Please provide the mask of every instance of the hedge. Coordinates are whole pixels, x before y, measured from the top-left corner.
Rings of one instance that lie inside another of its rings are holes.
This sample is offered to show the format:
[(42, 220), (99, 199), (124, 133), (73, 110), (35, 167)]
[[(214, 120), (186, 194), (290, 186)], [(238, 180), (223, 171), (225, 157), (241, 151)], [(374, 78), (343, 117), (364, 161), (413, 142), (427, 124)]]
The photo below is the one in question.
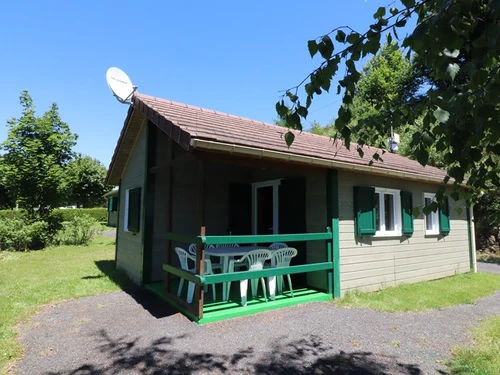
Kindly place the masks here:
[[(99, 222), (107, 222), (107, 208), (81, 208), (79, 209), (54, 209), (51, 214), (51, 216), (56, 217), (61, 217), (63, 221), (69, 221), (76, 216), (80, 216), (86, 214), (92, 217)], [(0, 210), (0, 219), (4, 218), (9, 219), (18, 218), (22, 218), (25, 214), (24, 210)]]

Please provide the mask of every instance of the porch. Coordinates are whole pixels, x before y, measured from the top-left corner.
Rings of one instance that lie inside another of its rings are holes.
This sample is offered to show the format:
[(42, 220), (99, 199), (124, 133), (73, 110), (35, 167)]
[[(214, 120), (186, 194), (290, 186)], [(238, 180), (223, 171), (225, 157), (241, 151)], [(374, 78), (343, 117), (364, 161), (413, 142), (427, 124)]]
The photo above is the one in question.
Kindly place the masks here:
[[(267, 161), (251, 157), (229, 156), (214, 152), (184, 150), (150, 123), (147, 138), (148, 157), (146, 161), (148, 173), (145, 184), (145, 198), (143, 274), (143, 284), (194, 320), (203, 323), (285, 306), (340, 297), (337, 171), (282, 162)], [(205, 247), (231, 244), (266, 249), (271, 243), (282, 242), (298, 251), (289, 267), (264, 269), (256, 271), (223, 272), (207, 275), (204, 271), (204, 260), (211, 258), (205, 254)], [(294, 288), (294, 298), (286, 290), (273, 301), (266, 301), (263, 296), (253, 299), (249, 298), (247, 306), (242, 306), (237, 292), (241, 280), (264, 278), (291, 274)], [(192, 243), (200, 250), (196, 252), (195, 270), (191, 273), (182, 268), (175, 250), (178, 246), (186, 251)], [(193, 302), (187, 303), (185, 288), (181, 296), (176, 296), (180, 279), (196, 284)], [(222, 285), (232, 281), (233, 289), (229, 299), (223, 298)], [(218, 299), (213, 300), (210, 289), (212, 285), (216, 286)], [(204, 286), (209, 286), (209, 293), (204, 292)]]

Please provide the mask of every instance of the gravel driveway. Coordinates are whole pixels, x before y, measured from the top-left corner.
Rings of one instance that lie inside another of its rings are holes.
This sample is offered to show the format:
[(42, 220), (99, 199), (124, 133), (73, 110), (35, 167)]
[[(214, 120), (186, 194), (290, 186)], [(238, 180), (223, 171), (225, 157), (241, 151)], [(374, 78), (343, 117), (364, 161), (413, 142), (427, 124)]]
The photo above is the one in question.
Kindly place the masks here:
[(447, 372), (443, 362), (449, 357), (451, 347), (468, 342), (467, 331), (480, 320), (500, 313), (500, 292), (479, 300), (476, 305), (463, 305), (445, 309), (420, 313), (383, 313), (368, 309), (349, 309), (337, 307), (328, 302), (307, 304), (199, 326), (177, 313), (173, 313), (167, 305), (159, 301), (147, 291), (139, 289), (127, 292), (118, 292), (75, 300), (49, 306), (22, 327), (21, 344), (26, 348), (25, 358), (17, 363), (16, 370), (19, 375), (52, 374), (84, 375), (97, 374), (186, 374), (194, 373), (283, 374), (303, 373), (312, 374), (430, 374)]

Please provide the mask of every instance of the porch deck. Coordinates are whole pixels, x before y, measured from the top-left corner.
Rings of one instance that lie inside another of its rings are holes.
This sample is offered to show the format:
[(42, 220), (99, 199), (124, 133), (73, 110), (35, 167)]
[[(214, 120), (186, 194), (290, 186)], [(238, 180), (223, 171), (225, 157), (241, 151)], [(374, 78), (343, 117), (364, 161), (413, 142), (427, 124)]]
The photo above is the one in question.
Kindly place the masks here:
[[(287, 289), (282, 294), (277, 294), (275, 300), (266, 302), (262, 295), (254, 298), (249, 297), (247, 306), (241, 306), (237, 288), (232, 288), (229, 301), (213, 301), (211, 291), (205, 293), (205, 297), (203, 309), (203, 317), (196, 322), (199, 324), (203, 324), (240, 316), (249, 315), (264, 311), (316, 301), (327, 301), (333, 299), (330, 294), (309, 288), (299, 287), (294, 290), (294, 297), (292, 297)], [(174, 304), (164, 293), (164, 287), (163, 282), (155, 282), (153, 283), (145, 284), (145, 288), (151, 291), (168, 303)], [(220, 285), (216, 286), (217, 296), (221, 297), (222, 293)], [(171, 283), (171, 289), (176, 291), (178, 286), (177, 281)], [(186, 288), (184, 286), (184, 295)]]

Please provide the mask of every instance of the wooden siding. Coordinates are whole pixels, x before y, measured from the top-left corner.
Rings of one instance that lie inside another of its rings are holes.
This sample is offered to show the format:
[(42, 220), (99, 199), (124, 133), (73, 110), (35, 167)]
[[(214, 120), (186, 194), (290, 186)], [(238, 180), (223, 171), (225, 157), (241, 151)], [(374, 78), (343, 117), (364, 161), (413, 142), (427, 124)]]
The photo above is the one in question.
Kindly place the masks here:
[[(358, 289), (366, 291), (376, 290), (402, 283), (408, 283), (439, 278), (469, 271), (469, 258), (465, 202), (456, 202), (450, 199), (451, 233), (445, 237), (437, 235), (425, 236), (424, 214), (414, 219), (414, 232), (412, 238), (400, 237), (381, 237), (355, 238), (354, 230), (353, 186), (373, 186), (404, 190), (413, 193), (413, 205), (418, 207), (423, 205), (423, 192), (434, 193), (438, 187), (434, 185), (347, 172), (339, 171), (340, 244), (341, 287), (343, 293), (350, 290)], [(454, 209), (459, 207), (464, 211), (459, 215)]]
[(131, 153), (121, 181), (121, 193), (122, 198), (119, 203), (121, 216), (119, 220), (117, 258), (117, 268), (124, 270), (133, 281), (138, 284), (142, 284), (143, 253), (142, 232), (144, 229), (144, 220), (141, 220), (141, 224), (140, 232), (136, 234), (131, 233), (124, 230), (125, 221), (123, 216), (125, 212), (126, 191), (131, 188), (142, 187), (141, 202), (141, 211), (144, 206), (144, 186), (145, 169), (146, 147), (146, 134), (145, 119), (143, 118), (143, 124)]

